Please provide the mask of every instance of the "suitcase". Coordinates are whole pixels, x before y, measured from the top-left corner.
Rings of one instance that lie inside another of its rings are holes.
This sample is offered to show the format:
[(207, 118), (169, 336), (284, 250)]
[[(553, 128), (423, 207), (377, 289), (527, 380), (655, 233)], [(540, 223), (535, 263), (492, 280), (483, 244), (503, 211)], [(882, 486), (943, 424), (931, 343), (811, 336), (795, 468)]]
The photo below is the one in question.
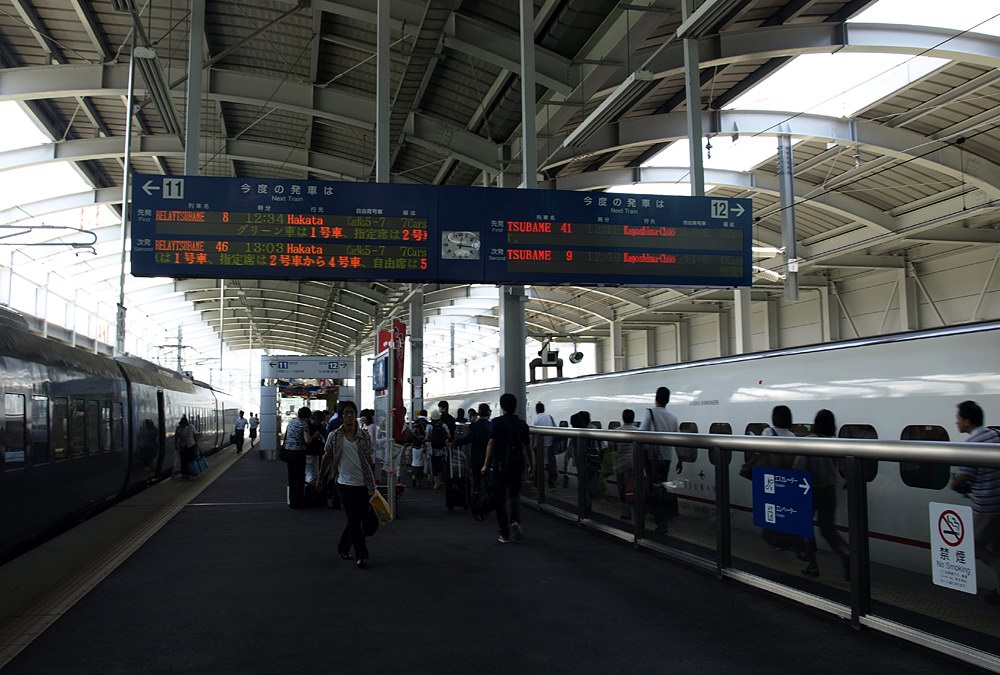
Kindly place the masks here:
[(459, 507), (469, 509), (469, 484), (464, 453), (459, 449), (449, 449), (448, 454), (449, 471), (445, 479), (445, 485), (446, 505), (449, 510)]

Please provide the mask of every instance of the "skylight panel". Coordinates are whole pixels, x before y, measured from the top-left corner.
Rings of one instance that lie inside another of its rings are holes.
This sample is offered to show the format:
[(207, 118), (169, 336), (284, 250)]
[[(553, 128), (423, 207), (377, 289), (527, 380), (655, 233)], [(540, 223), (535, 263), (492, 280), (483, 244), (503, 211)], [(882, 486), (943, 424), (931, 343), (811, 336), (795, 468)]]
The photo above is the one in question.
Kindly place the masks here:
[(848, 118), (864, 108), (948, 63), (945, 59), (887, 54), (838, 53), (834, 54), (810, 54), (800, 56), (731, 103), (726, 109), (778, 111)]
[(20, 108), (16, 102), (8, 101), (0, 103), (0, 127), (5, 131), (0, 136), (0, 152), (48, 143), (49, 140)]
[[(704, 168), (737, 171), (749, 171), (777, 154), (777, 139), (773, 137), (743, 135), (734, 141), (730, 135), (703, 138), (702, 144)], [(689, 140), (681, 139), (676, 141), (641, 165), (644, 167), (689, 167)], [(710, 139), (711, 150), (706, 149)]]
[(996, 16), (1000, 8), (996, 3), (989, 0), (950, 0), (944, 10), (940, 0), (881, 0), (849, 21), (857, 23), (880, 23), (939, 27), (984, 34), (1000, 36), (1000, 17)]
[(45, 164), (4, 171), (0, 183), (0, 209), (7, 209), (17, 205), (26, 205), (32, 202), (68, 194), (82, 192), (91, 189), (68, 162), (50, 162)]

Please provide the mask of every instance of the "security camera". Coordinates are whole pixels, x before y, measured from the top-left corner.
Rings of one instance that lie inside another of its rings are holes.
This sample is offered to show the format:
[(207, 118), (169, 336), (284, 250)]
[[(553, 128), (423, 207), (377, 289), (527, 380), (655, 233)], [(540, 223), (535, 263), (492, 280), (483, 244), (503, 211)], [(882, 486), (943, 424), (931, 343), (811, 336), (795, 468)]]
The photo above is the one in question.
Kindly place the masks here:
[(583, 352), (576, 351), (571, 353), (568, 359), (571, 364), (578, 364), (583, 360), (584, 356)]

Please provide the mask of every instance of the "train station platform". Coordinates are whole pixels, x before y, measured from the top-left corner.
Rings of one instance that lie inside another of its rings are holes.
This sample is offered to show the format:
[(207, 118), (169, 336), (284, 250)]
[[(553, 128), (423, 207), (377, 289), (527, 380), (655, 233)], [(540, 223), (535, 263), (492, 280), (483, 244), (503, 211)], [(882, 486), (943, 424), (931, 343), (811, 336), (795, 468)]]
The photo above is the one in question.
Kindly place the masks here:
[(256, 450), (236, 456), (230, 448), (209, 458), (213, 468), (195, 480), (163, 482), (1, 568), (0, 668), (5, 674), (130, 673), (510, 672), (527, 673), (634, 672), (768, 673), (805, 670), (817, 673), (981, 672), (975, 667), (878, 632), (852, 629), (845, 621), (742, 584), (720, 579), (526, 506), (524, 543), (498, 544), (494, 517), (478, 523), (465, 511), (447, 511), (442, 491), (408, 489), (400, 502), (400, 518), (382, 527), (369, 542), (371, 556), (367, 570), (339, 558), (334, 547), (344, 524), (343, 511), (320, 508), (296, 511), (285, 507), (285, 465), (260, 459)]

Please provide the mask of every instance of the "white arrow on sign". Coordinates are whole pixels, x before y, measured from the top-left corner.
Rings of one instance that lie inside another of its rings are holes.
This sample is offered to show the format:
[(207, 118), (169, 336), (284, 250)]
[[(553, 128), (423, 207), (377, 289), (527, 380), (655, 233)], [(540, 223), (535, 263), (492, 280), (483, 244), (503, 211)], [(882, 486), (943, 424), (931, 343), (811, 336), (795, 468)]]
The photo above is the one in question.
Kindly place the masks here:
[(743, 208), (741, 204), (737, 203), (732, 207), (737, 217), (743, 215), (745, 211), (744, 206)]
[(811, 487), (807, 479), (803, 478), (803, 482), (798, 486), (803, 489), (803, 493), (804, 495), (808, 494), (809, 491)]
[(154, 181), (153, 179), (149, 179), (142, 187), (143, 191), (148, 195), (151, 196), (153, 190), (159, 191), (162, 188), (153, 185)]

